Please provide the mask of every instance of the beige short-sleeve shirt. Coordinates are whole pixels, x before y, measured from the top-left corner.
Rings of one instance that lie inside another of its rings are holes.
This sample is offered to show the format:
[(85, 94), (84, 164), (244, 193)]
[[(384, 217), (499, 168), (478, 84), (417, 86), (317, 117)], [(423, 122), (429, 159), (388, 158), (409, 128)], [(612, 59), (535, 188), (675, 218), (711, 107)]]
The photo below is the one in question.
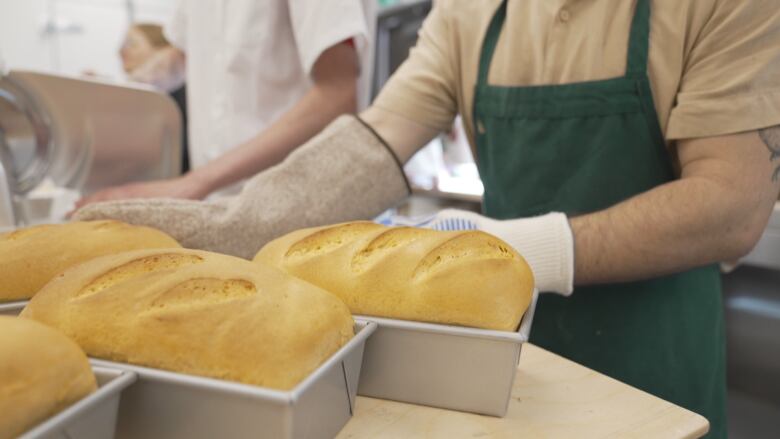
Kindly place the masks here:
[[(749, 131), (780, 124), (780, 8), (776, 0), (653, 0), (651, 4), (651, 29), (648, 73), (660, 124), (667, 140), (714, 136)], [(570, 83), (623, 76), (626, 67), (629, 32), (636, 0), (508, 0), (507, 16), (489, 73), (489, 84), (512, 86)], [(462, 114), (470, 141), (473, 146), (472, 106), (482, 42), (489, 23), (502, 0), (434, 0), (434, 7), (420, 32), (420, 39), (407, 60), (390, 80), (373, 105), (440, 130), (448, 130), (456, 114)]]

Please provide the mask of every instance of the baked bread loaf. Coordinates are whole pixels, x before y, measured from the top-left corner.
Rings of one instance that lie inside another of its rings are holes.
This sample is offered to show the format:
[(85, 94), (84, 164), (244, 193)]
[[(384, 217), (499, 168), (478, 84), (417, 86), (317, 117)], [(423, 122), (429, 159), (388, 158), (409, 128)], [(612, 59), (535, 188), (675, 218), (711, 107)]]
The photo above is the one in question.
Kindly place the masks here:
[(57, 276), (32, 299), (21, 315), (57, 328), (74, 340), (92, 357), (281, 389), (291, 389), (351, 338), (354, 333), (354, 322), (346, 306), (331, 294), (276, 269), (231, 256), (188, 249), (158, 249), (129, 252), (98, 258), (72, 268)]
[(343, 300), (354, 314), (514, 331), (531, 300), (534, 281), (532, 271), (524, 259), (510, 246), (494, 236), (478, 231), (445, 232), (409, 227), (388, 227), (370, 222), (353, 222), (332, 226), (299, 230), (268, 243), (255, 257), (255, 261), (275, 266), (331, 292)]
[(181, 247), (176, 241), (166, 234), (153, 228), (137, 226), (115, 221), (91, 221), (51, 225), (40, 225), (0, 234), (0, 264), (3, 268), (0, 278), (0, 302), (30, 298), (54, 276), (67, 268), (96, 257), (126, 251), (139, 249)]
[(85, 354), (77, 344), (56, 330), (30, 320), (16, 317), (0, 316), (0, 438), (4, 439), (16, 437), (79, 400), (96, 389), (96, 381)]

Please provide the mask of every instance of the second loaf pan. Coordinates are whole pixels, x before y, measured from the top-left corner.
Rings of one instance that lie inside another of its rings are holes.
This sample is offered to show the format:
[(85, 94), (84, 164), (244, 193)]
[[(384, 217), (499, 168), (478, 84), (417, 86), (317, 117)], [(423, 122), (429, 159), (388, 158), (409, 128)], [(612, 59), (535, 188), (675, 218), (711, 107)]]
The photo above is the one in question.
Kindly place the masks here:
[(537, 300), (538, 292), (534, 291), (531, 304), (522, 319), (517, 332), (507, 332), (362, 316), (355, 317), (360, 321), (374, 321), (380, 325), (366, 345), (358, 392), (360, 395), (448, 409), (502, 417), (506, 414), (522, 345), (529, 337)]
[(138, 382), (124, 393), (120, 408), (116, 437), (120, 439), (143, 438), (185, 439), (242, 438), (296, 439), (333, 438), (342, 428), (353, 414), (365, 342), (377, 327), (374, 322), (357, 322), (356, 335), (305, 379), (289, 392), (243, 384), (99, 360), (91, 360), (94, 365), (104, 365), (132, 371), (139, 376)]
[(0, 315), (14, 316), (18, 316), (27, 304), (29, 302), (26, 300), (22, 301), (18, 301), (12, 302), (0, 303)]

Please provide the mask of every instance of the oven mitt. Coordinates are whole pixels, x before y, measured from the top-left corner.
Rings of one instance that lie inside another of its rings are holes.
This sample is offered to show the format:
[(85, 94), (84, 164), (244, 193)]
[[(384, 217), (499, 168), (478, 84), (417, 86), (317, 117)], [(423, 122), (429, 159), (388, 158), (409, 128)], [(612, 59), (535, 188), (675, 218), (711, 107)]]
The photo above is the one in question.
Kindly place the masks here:
[(410, 192), (400, 163), (390, 148), (370, 127), (357, 117), (352, 115), (339, 117), (319, 134), (293, 152), (281, 163), (255, 176), (249, 180), (240, 194), (215, 201), (201, 201), (162, 199), (111, 201), (85, 206), (73, 215), (74, 220), (116, 219), (134, 224), (154, 227), (171, 235), (185, 247), (213, 251), (251, 259), (266, 242), (292, 231), (302, 228), (361, 219), (370, 219), (405, 198)]

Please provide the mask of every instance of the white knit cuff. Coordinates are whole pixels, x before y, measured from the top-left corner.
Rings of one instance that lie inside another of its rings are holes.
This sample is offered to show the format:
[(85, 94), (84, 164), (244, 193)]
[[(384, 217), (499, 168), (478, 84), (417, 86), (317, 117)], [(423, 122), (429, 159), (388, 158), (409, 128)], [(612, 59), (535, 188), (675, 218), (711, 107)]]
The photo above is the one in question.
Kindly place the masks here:
[(553, 292), (567, 296), (573, 292), (574, 262), (573, 236), (566, 214), (554, 212), (541, 216), (504, 221), (490, 220), (484, 229), (488, 232), (496, 235), (511, 245), (527, 260), (533, 271), (537, 289), (541, 292)]

